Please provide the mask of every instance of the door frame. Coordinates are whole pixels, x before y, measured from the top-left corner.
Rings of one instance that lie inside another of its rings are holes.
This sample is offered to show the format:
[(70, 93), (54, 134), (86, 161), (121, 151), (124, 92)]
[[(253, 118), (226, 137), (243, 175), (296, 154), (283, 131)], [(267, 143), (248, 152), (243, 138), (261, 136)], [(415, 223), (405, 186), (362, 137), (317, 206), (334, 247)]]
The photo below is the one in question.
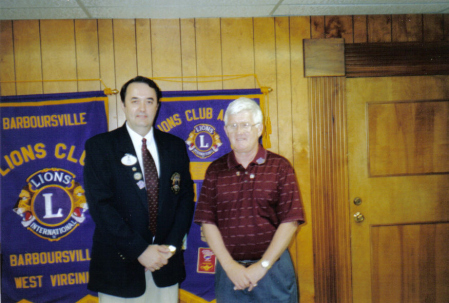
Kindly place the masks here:
[[(344, 44), (343, 53), (336, 57), (334, 66), (324, 52), (321, 58), (316, 58), (317, 51), (308, 49), (316, 62), (326, 61), (327, 72), (320, 67), (321, 76), (309, 78), (307, 69), (308, 53), (304, 52), (305, 75), (308, 79), (308, 93), (310, 113), (309, 128), (311, 176), (311, 194), (314, 261), (315, 295), (315, 302), (352, 302), (351, 253), (350, 205), (348, 168), (345, 89), (346, 85), (345, 77), (378, 77), (432, 75), (449, 75), (449, 42), (437, 42), (415, 43), (403, 42), (405, 43), (380, 43)], [(335, 66), (341, 64), (341, 55), (344, 56), (345, 76), (335, 72)], [(311, 39), (320, 40), (320, 48), (328, 44), (331, 49), (335, 42), (331, 39)], [(392, 62), (396, 68), (391, 69)]]

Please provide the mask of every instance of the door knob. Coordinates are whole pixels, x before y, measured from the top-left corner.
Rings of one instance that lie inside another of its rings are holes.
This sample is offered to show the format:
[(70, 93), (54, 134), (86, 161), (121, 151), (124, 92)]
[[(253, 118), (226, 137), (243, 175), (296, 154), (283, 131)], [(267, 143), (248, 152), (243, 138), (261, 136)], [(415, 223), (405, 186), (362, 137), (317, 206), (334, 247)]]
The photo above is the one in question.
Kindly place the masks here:
[(362, 213), (358, 212), (356, 212), (353, 216), (356, 223), (360, 223), (364, 221), (364, 217)]

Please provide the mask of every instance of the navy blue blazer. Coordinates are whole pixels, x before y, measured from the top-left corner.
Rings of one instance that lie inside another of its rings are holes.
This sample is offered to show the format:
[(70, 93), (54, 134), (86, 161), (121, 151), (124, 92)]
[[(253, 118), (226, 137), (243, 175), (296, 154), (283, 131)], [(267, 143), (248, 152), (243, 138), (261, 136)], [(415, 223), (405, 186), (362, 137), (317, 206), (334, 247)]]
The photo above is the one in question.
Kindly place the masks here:
[[(149, 218), (147, 197), (145, 187), (137, 180), (142, 171), (138, 161), (133, 165), (125, 165), (120, 160), (127, 154), (137, 156), (125, 124), (122, 127), (110, 132), (97, 135), (89, 139), (85, 145), (86, 156), (84, 170), (84, 186), (90, 213), (96, 226), (94, 232), (89, 274), (88, 288), (93, 291), (101, 292), (120, 297), (139, 297), (145, 292), (145, 268), (136, 260), (149, 245), (153, 243), (153, 235), (148, 227)], [(191, 224), (194, 210), (193, 194), (193, 183), (189, 169), (189, 159), (184, 141), (173, 135), (154, 129), (154, 135), (159, 155), (160, 169), (157, 232), (154, 239), (154, 244), (176, 245), (176, 254), (170, 258), (168, 264), (153, 273), (154, 282), (161, 288), (181, 282), (185, 279), (185, 272), (182, 248), (183, 237), (187, 234)], [(177, 192), (173, 179), (174, 175), (180, 177), (180, 188)]]

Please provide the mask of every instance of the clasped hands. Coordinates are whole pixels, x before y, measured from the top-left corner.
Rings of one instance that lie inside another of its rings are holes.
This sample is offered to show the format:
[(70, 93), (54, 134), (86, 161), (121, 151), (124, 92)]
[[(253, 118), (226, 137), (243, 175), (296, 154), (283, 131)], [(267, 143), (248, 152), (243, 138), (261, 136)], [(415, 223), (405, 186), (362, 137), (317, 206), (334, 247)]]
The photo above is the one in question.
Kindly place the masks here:
[(162, 245), (149, 245), (145, 251), (138, 257), (138, 260), (142, 266), (144, 266), (146, 270), (150, 270), (152, 272), (158, 270), (162, 267), (167, 264), (169, 259), (173, 256), (175, 251), (173, 250), (172, 246)]
[(259, 280), (266, 274), (267, 270), (262, 267), (259, 262), (253, 264), (248, 267), (242, 265), (235, 261), (233, 261), (231, 265), (225, 270), (229, 278), (234, 284), (234, 290), (241, 290), (248, 289), (248, 291), (252, 291), (256, 287)]

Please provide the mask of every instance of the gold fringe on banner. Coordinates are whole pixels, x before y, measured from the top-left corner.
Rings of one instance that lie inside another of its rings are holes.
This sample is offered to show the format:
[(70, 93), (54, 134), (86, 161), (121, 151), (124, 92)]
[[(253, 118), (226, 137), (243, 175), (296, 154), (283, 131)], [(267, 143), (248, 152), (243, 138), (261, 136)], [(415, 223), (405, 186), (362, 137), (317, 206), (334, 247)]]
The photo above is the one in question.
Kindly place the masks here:
[[(228, 75), (206, 76), (197, 76), (175, 77), (153, 77), (150, 79), (161, 81), (173, 82), (190, 83), (196, 83), (217, 82), (233, 80), (239, 79), (247, 77), (255, 77), (256, 82), (264, 96), (265, 102), (261, 102), (260, 106), (264, 116), (264, 131), (262, 137), (262, 141), (264, 148), (271, 148), (271, 144), (270, 135), (272, 134), (271, 121), (269, 115), (269, 99), (268, 95), (273, 89), (269, 87), (263, 87), (261, 86), (256, 74), (243, 74), (241, 75)], [(210, 80), (198, 80), (199, 78), (203, 79), (208, 78)], [(186, 79), (197, 79), (195, 80), (184, 80)]]
[[(268, 95), (273, 89), (269, 87), (263, 87), (261, 86), (256, 74), (244, 74), (240, 75), (229, 75), (207, 76), (197, 76), (175, 77), (153, 77), (150, 79), (160, 81), (190, 83), (198, 83), (217, 82), (234, 80), (253, 76), (256, 82), (264, 96), (264, 102), (259, 103), (264, 116), (264, 131), (262, 137), (262, 143), (265, 148), (271, 148), (271, 144), (270, 135), (272, 134), (271, 121), (269, 115), (269, 100)], [(36, 80), (0, 81), (0, 83), (14, 83), (37, 82), (60, 82), (83, 81), (100, 81), (105, 88), (103, 92), (107, 95), (118, 94), (119, 90), (110, 88), (100, 79), (69, 79), (67, 80)], [(210, 79), (208, 80), (197, 80), (199, 79)], [(196, 79), (194, 80), (185, 80), (187, 79)]]
[(0, 83), (18, 83), (37, 82), (65, 82), (84, 81), (100, 81), (103, 85), (106, 88), (103, 90), (106, 95), (118, 94), (119, 90), (110, 88), (101, 80), (103, 79), (70, 79), (64, 80), (66, 79), (62, 80), (27, 80), (7, 81), (0, 81)]

